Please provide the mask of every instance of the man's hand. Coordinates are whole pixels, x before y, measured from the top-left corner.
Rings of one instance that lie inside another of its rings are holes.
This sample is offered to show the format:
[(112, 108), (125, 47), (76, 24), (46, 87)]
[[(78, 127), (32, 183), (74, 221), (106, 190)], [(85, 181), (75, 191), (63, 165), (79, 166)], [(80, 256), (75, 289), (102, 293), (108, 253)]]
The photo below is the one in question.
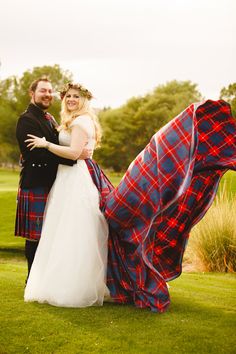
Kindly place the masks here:
[(91, 149), (84, 148), (82, 151), (82, 152), (79, 157), (79, 159), (83, 160), (85, 159), (92, 158), (93, 152), (93, 150)]

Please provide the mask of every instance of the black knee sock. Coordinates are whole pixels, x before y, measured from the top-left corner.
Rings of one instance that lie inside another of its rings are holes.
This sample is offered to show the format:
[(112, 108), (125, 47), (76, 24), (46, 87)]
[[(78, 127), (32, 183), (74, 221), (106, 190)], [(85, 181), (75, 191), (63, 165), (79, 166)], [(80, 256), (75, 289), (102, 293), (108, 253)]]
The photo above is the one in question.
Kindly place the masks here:
[(28, 266), (28, 273), (27, 280), (31, 269), (31, 268), (34, 258), (37, 248), (39, 242), (38, 241), (34, 241), (26, 240), (25, 245), (25, 255), (27, 260)]

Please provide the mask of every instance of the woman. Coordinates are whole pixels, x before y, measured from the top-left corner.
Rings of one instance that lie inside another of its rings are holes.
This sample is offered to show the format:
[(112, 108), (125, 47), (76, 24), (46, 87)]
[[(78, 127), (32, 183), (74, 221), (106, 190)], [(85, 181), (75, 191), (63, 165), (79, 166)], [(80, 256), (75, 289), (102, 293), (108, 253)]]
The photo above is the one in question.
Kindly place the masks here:
[[(106, 283), (107, 247), (108, 229), (107, 223), (99, 208), (99, 198), (98, 191), (91, 178), (85, 160), (78, 160), (74, 167), (59, 165), (56, 180), (49, 195), (42, 232), (42, 240), (39, 245), (25, 291), (25, 301), (31, 301), (46, 302), (56, 306), (75, 307), (81, 307), (95, 305), (102, 305), (104, 297), (107, 292)], [(60, 146), (39, 138), (28, 139), (31, 150), (35, 147), (47, 149), (56, 155), (66, 157), (70, 159), (77, 160), (85, 146), (93, 151), (100, 138), (100, 128), (95, 115), (89, 105), (89, 101), (92, 97), (91, 93), (80, 85), (69, 84), (63, 92), (60, 133), (59, 138)]]
[[(226, 101), (207, 101), (191, 105), (159, 131), (151, 138), (150, 142), (131, 164), (118, 187), (114, 189), (96, 164), (90, 159), (78, 163), (73, 169), (77, 172), (78, 165), (83, 165), (83, 173), (90, 173), (86, 182), (81, 179), (81, 186), (77, 178), (67, 175), (63, 178), (64, 165), (60, 168), (49, 199), (40, 251), (47, 239), (52, 238), (48, 233), (55, 233), (57, 247), (57, 239), (68, 239), (73, 223), (77, 238), (81, 238), (81, 230), (86, 230), (90, 221), (99, 231), (97, 220), (102, 220), (102, 240), (105, 245), (107, 234), (106, 223), (98, 209), (98, 202), (109, 224), (107, 285), (114, 301), (120, 303), (132, 303), (141, 308), (149, 308), (153, 311), (162, 312), (168, 308), (170, 301), (166, 282), (175, 278), (181, 274), (182, 258), (191, 228), (203, 217), (213, 200), (221, 177), (228, 168), (236, 170), (236, 125), (231, 115), (230, 108)], [(71, 146), (67, 147), (50, 144), (44, 140), (33, 136), (28, 141), (31, 148), (47, 148), (52, 152), (66, 158), (77, 157), (82, 148), (91, 137), (86, 129), (88, 118), (82, 115), (75, 119), (75, 114), (83, 114), (89, 110), (74, 111), (75, 103), (71, 102), (71, 94), (77, 95), (78, 103), (83, 101), (84, 89), (80, 92), (77, 86), (71, 86), (67, 89), (62, 105), (66, 104), (69, 116), (62, 115), (62, 129), (60, 133), (60, 142), (69, 145), (69, 132), (63, 129), (71, 127)], [(46, 283), (41, 281), (42, 273), (35, 277), (37, 263), (42, 263), (41, 268), (45, 267), (45, 277), (50, 273), (53, 282), (60, 270), (61, 263), (53, 261), (60, 258), (63, 266), (69, 262), (71, 267), (78, 268), (76, 263), (81, 264), (92, 260), (87, 255), (80, 261), (76, 255), (72, 259), (68, 253), (64, 258), (60, 247), (52, 254), (47, 254), (51, 266), (47, 268), (46, 262), (38, 259), (45, 256), (38, 254), (26, 290), (25, 300), (38, 299), (36, 295), (29, 297), (32, 278), (36, 279), (35, 288), (42, 284), (42, 291), (46, 291)], [(85, 219), (88, 209), (84, 209), (84, 218), (80, 216), (82, 207), (71, 205), (81, 198), (83, 207), (92, 194), (93, 187), (92, 180), (96, 186), (96, 204), (89, 210), (92, 216), (87, 222)], [(60, 216), (58, 209), (63, 208), (62, 202), (69, 194), (72, 202), (68, 204), (75, 213), (72, 218), (68, 220), (67, 205), (65, 217)], [(65, 286), (59, 280), (54, 295), (56, 299)], [(53, 227), (47, 230), (47, 224), (51, 224), (55, 209), (57, 212)], [(61, 237), (56, 236), (57, 224), (61, 226)], [(84, 194), (80, 191), (86, 183), (89, 187)], [(79, 125), (78, 132), (73, 131), (74, 122)], [(64, 274), (72, 278), (67, 267)], [(75, 188), (70, 195), (69, 192), (71, 184)], [(73, 287), (67, 287), (68, 292), (73, 293)], [(94, 230), (93, 237), (97, 237), (98, 231)], [(79, 270), (77, 280), (81, 284)], [(103, 295), (107, 289), (103, 283)], [(77, 288), (73, 297), (78, 297)], [(68, 137), (67, 141), (62, 139), (64, 135)], [(106, 249), (98, 245), (96, 249)], [(75, 248), (75, 255), (79, 251)], [(99, 202), (97, 191), (100, 197)]]

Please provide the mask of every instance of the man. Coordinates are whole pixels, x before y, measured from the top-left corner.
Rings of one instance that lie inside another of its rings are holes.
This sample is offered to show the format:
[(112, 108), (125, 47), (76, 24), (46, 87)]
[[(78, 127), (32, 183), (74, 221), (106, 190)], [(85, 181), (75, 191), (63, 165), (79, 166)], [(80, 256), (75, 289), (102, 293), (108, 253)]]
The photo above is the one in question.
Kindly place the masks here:
[[(21, 153), (21, 170), (19, 187), (17, 199), (17, 206), (15, 230), (15, 235), (26, 238), (25, 247), (25, 254), (28, 265), (28, 277), (32, 265), (40, 237), (41, 233), (44, 211), (48, 194), (56, 176), (58, 163), (73, 166), (75, 161), (65, 159), (55, 156), (46, 149), (35, 149), (31, 151), (26, 145), (27, 134), (32, 134), (41, 137), (45, 137), (47, 141), (58, 144), (58, 133), (56, 129), (57, 125), (56, 121), (50, 114), (46, 112), (52, 102), (52, 86), (50, 81), (46, 78), (40, 78), (31, 84), (30, 89), (31, 102), (26, 110), (20, 117), (17, 123), (16, 131), (16, 135)], [(90, 153), (88, 150), (84, 150), (80, 158), (83, 159), (88, 158)]]

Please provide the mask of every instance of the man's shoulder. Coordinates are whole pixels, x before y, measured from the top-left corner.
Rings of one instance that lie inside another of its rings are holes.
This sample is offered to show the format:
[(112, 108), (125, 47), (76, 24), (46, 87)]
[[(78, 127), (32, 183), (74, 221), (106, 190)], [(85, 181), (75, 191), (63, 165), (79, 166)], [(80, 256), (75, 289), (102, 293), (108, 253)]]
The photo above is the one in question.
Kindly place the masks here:
[(33, 119), (37, 119), (37, 115), (35, 113), (31, 108), (30, 110), (30, 106), (28, 106), (25, 111), (21, 113), (18, 119), (19, 121), (24, 120), (26, 119), (24, 118), (29, 118), (35, 120)]
[(36, 116), (31, 112), (27, 109), (22, 113), (21, 113), (18, 119), (17, 124), (17, 128), (19, 129), (21, 127), (29, 125), (31, 126), (33, 123), (33, 125), (37, 125), (39, 124)]
[(40, 108), (35, 105), (31, 103), (30, 103), (24, 112), (22, 113), (21, 114), (19, 118), (26, 118), (24, 117), (36, 119), (44, 116), (44, 112)]
[(22, 112), (19, 117), (18, 120), (19, 121), (20, 121), (26, 118), (27, 116), (27, 112), (28, 114), (27, 110), (23, 112)]
[(34, 116), (30, 110), (29, 111), (29, 107), (27, 107), (26, 110), (21, 113), (19, 117), (20, 118), (29, 116), (30, 117)]

